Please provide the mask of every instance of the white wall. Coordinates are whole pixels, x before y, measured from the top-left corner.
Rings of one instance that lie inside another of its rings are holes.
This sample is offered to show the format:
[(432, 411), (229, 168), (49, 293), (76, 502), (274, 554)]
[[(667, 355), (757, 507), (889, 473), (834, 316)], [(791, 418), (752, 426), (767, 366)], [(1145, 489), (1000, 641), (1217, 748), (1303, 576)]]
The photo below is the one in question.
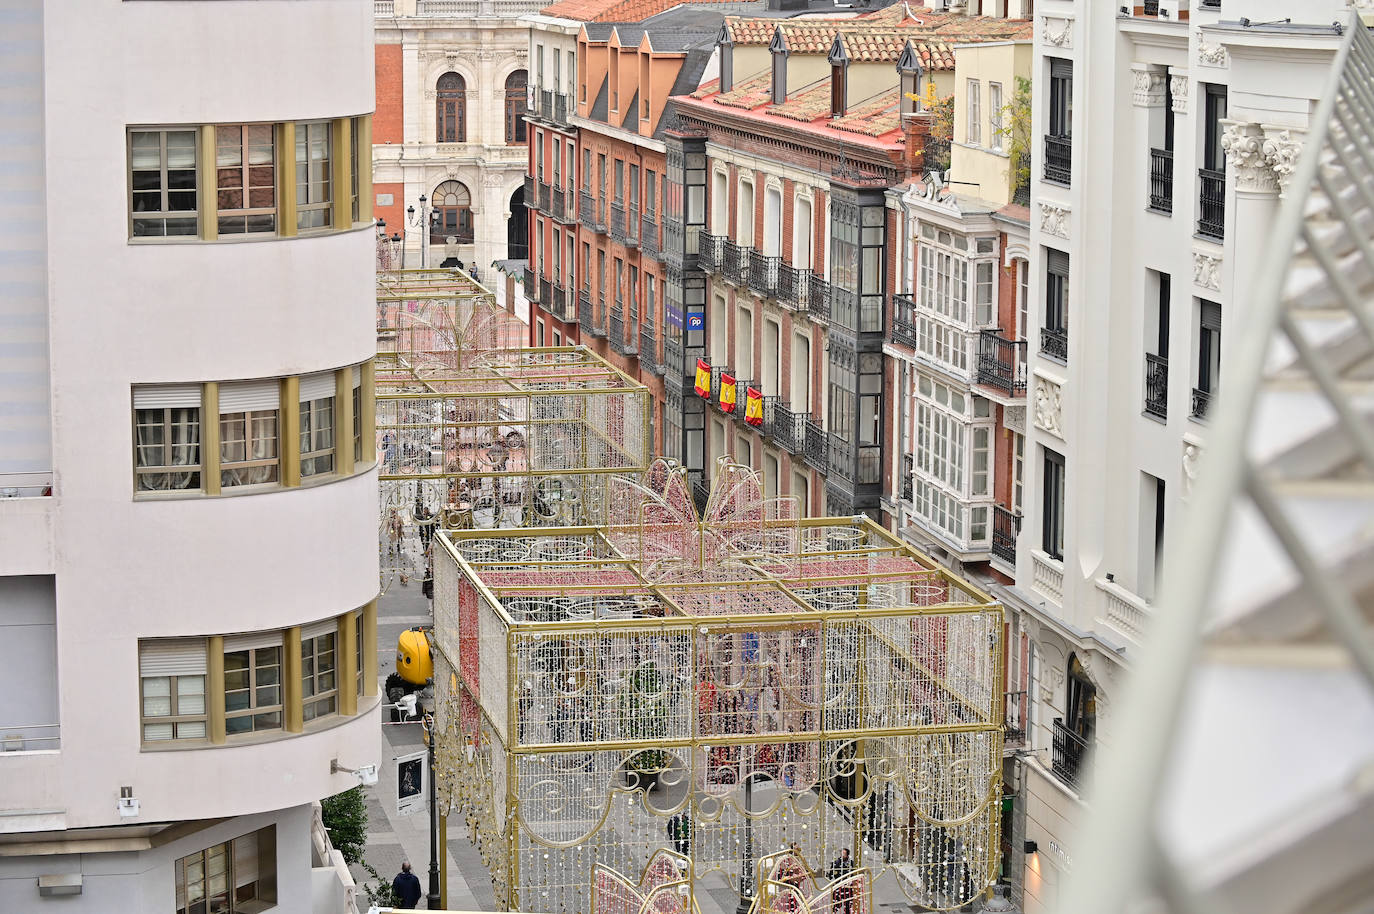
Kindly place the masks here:
[(53, 725), (58, 724), (58, 677), (54, 580), (51, 576), (0, 576), (0, 751), (46, 749), (57, 749), (59, 732)]

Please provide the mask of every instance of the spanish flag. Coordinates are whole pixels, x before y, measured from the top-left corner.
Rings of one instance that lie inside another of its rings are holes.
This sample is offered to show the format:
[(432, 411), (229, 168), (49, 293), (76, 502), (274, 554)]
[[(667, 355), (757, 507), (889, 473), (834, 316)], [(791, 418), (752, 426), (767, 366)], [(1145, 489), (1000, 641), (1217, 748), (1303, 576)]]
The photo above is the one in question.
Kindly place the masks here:
[(763, 421), (762, 395), (760, 390), (750, 385), (746, 391), (746, 400), (744, 417), (746, 424), (757, 427), (762, 425)]
[(694, 389), (696, 394), (701, 397), (709, 399), (711, 394), (711, 387), (710, 366), (705, 360), (699, 358), (697, 364), (695, 376), (695, 384)]
[(723, 412), (732, 414), (735, 410), (737, 394), (735, 377), (722, 371), (721, 378), (720, 405)]

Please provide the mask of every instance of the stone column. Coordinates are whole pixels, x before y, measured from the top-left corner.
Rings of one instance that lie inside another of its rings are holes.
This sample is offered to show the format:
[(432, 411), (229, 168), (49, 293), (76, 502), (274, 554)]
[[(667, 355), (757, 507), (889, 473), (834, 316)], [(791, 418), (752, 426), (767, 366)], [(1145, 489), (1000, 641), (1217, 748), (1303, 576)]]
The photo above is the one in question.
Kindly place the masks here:
[[(1156, 65), (1137, 63), (1132, 65), (1133, 75), (1133, 88), (1132, 101), (1135, 108), (1137, 135), (1146, 137), (1150, 149), (1162, 149), (1164, 145), (1165, 119), (1164, 105), (1166, 96), (1166, 74), (1163, 68)], [(1147, 167), (1142, 175), (1137, 176), (1137, 182), (1143, 182), (1144, 192), (1143, 200), (1149, 201), (1151, 169)]]
[[(1234, 185), (1233, 205), (1228, 204), (1227, 222), (1228, 262), (1223, 264), (1221, 291), (1234, 307), (1244, 308), (1253, 291), (1253, 283), (1267, 252), (1268, 240), (1278, 213), (1279, 180), (1265, 152), (1265, 135), (1259, 123), (1225, 121), (1221, 143), (1227, 157), (1228, 183)], [(1244, 318), (1232, 310), (1238, 319)]]

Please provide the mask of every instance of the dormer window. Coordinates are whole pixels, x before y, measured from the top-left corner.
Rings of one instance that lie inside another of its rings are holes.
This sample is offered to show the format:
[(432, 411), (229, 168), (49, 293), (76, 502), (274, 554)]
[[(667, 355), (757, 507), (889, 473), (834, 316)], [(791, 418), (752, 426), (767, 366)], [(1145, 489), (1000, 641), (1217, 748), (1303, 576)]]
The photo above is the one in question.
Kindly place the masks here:
[(847, 70), (849, 61), (842, 33), (837, 33), (827, 58), (831, 68), (831, 117), (839, 117), (845, 115), (847, 110)]
[(719, 92), (724, 93), (731, 91), (733, 87), (733, 44), (728, 24), (723, 22), (717, 40), (717, 52), (719, 60)]
[(773, 104), (781, 105), (786, 101), (787, 93), (787, 60), (789, 52), (781, 26), (777, 26), (769, 46), (772, 66), (771, 97)]
[(920, 62), (920, 58), (913, 43), (908, 39), (897, 64), (900, 86), (900, 111), (903, 116), (919, 113), (923, 110), (921, 99), (924, 88), (924, 70)]

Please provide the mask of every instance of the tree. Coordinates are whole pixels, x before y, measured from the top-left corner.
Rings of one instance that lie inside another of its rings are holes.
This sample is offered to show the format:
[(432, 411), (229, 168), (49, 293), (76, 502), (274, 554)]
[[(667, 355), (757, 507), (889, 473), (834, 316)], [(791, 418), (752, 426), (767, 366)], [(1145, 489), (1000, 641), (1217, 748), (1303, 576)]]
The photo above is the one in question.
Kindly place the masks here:
[(1004, 144), (1011, 162), (1015, 192), (1029, 188), (1031, 173), (1031, 144), (1032, 82), (1029, 78), (1017, 77), (1015, 91), (1011, 99), (999, 112), (1002, 126), (997, 132)]
[(322, 820), (333, 846), (343, 854), (346, 862), (350, 865), (361, 861), (366, 841), (368, 817), (361, 785), (321, 801)]

